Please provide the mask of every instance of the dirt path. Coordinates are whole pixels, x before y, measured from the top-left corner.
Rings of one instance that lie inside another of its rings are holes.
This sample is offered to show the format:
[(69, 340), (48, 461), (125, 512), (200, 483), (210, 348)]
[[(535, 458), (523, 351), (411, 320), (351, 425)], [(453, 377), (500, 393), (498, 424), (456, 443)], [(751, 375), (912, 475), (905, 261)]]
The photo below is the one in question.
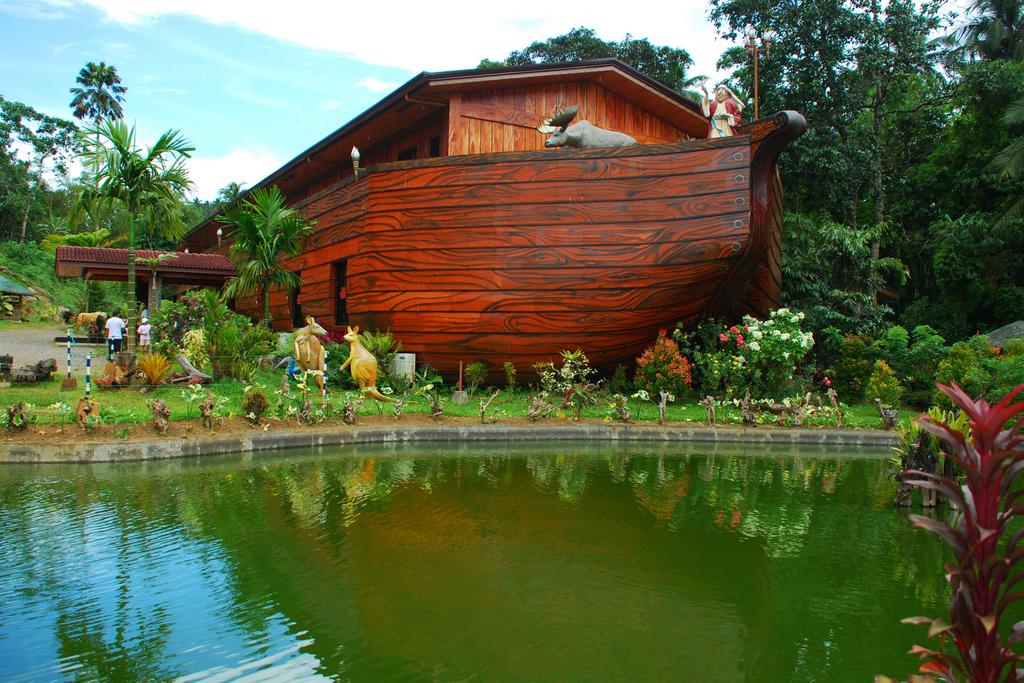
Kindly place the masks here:
[[(49, 358), (57, 359), (59, 373), (64, 373), (66, 369), (66, 345), (54, 343), (54, 337), (64, 335), (66, 330), (57, 325), (50, 326), (9, 323), (0, 328), (0, 355), (13, 355), (15, 368)], [(84, 375), (86, 353), (92, 351), (93, 360), (106, 361), (106, 350), (104, 345), (78, 344), (72, 347), (72, 370), (74, 375)]]

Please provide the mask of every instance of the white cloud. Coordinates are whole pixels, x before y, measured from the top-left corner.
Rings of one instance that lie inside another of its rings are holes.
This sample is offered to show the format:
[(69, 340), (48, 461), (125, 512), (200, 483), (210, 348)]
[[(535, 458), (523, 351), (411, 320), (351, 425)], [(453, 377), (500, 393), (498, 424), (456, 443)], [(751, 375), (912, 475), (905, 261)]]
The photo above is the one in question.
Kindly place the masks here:
[(386, 82), (372, 76), (368, 76), (357, 82), (355, 85), (374, 93), (380, 93), (389, 92), (397, 88), (400, 84), (396, 83)]
[(498, 3), (482, 7), (478, 1), (450, 0), (442, 4), (407, 0), (393, 0), (383, 16), (380, 4), (331, 0), (300, 0), (255, 11), (249, 0), (79, 0), (103, 11), (110, 20), (126, 24), (137, 24), (169, 15), (186, 15), (223, 25), (233, 25), (291, 43), (346, 55), (364, 63), (403, 68), (411, 72), (472, 68), (483, 58), (500, 59), (534, 41), (562, 34), (578, 26), (590, 26), (605, 40), (620, 40), (628, 32), (636, 38), (649, 38), (653, 43), (681, 47), (690, 51), (697, 63), (693, 73), (714, 74), (714, 62), (725, 45), (714, 41), (714, 28), (706, 21), (707, 3), (703, 0), (669, 3), (638, 0), (625, 8), (619, 3), (594, 3), (584, 6), (572, 3)]
[(280, 167), (286, 161), (279, 158), (268, 150), (260, 148), (238, 148), (223, 156), (213, 157), (194, 156), (189, 162), (190, 173), (195, 185), (194, 196), (207, 200), (215, 199), (220, 189), (232, 182), (237, 182), (246, 187), (252, 186)]
[(56, 20), (66, 18), (68, 10), (75, 6), (75, 0), (0, 0), (0, 11), (27, 18), (41, 20)]

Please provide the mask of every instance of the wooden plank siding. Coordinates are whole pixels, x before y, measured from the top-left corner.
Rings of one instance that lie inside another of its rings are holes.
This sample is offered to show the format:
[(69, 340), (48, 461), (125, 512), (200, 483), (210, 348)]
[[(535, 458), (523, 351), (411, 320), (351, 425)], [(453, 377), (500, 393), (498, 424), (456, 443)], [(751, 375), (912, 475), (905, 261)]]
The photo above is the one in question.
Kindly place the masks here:
[[(530, 155), (497, 154), (489, 158), (454, 157), (425, 164), (394, 164), (304, 202), (302, 210), (319, 224), (301, 256), (287, 262), (288, 267), (301, 273), (301, 308), (330, 330), (334, 323), (336, 285), (332, 263), (347, 260), (347, 307), (351, 323), (370, 329), (390, 329), (407, 349), (447, 374), (455, 370), (459, 361), (485, 357), (496, 370), (507, 359), (528, 375), (532, 363), (555, 358), (561, 348), (583, 347), (598, 366), (627, 362), (639, 354), (661, 328), (699, 318), (744, 249), (750, 234), (749, 141), (738, 139), (711, 146), (702, 142), (622, 150), (605, 156), (553, 153), (541, 164)], [(274, 291), (270, 307), (278, 328), (288, 329), (291, 317), (287, 296)], [(257, 313), (259, 301), (248, 296), (237, 303), (246, 312)]]
[[(388, 329), (417, 357), (451, 376), (460, 362), (483, 357), (496, 373), (507, 359), (529, 378), (533, 362), (556, 359), (560, 349), (581, 347), (599, 368), (634, 360), (661, 330), (711, 314), (735, 318), (738, 311), (763, 316), (777, 304), (781, 283), (781, 190), (773, 162), (756, 158), (765, 139), (790, 124), (785, 119), (760, 121), (747, 134), (728, 139), (676, 142), (665, 139), (683, 134), (589, 82), (568, 82), (536, 88), (515, 87), (453, 94), (451, 104), (444, 140), (449, 151), (464, 150), (455, 156), (376, 164), (357, 180), (342, 178), (293, 203), (318, 224), (300, 256), (285, 262), (301, 278), (300, 306), (328, 329), (334, 328), (337, 288), (335, 262), (345, 260), (348, 321), (368, 329)], [(588, 110), (586, 118), (610, 128), (628, 128), (659, 143), (604, 150), (542, 150), (543, 137), (527, 126), (530, 112), (573, 102)], [(289, 297), (275, 290), (269, 300), (277, 329), (291, 328)], [(262, 313), (258, 297), (241, 297), (236, 305), (253, 316)], [(415, 138), (399, 136), (392, 141), (392, 151)], [(772, 142), (772, 156), (785, 142)]]
[(528, 87), (493, 88), (454, 94), (449, 104), (448, 121), (448, 155), (481, 154), (504, 151), (543, 150), (546, 136), (536, 131), (536, 126), (551, 115), (556, 108), (576, 104), (579, 108), (576, 120), (588, 120), (595, 125), (623, 132), (636, 138), (641, 144), (672, 143), (690, 138), (685, 132), (670, 125), (639, 106), (611, 92), (589, 79)]

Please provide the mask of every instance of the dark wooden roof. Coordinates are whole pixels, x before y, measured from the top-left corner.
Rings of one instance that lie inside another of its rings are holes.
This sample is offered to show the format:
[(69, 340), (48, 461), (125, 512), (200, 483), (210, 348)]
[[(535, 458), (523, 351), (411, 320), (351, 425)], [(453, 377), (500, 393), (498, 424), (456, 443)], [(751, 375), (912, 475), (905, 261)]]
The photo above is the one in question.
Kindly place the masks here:
[[(398, 131), (415, 125), (448, 105), (448, 100), (453, 93), (510, 86), (539, 85), (571, 79), (592, 80), (608, 90), (640, 105), (663, 120), (697, 138), (706, 137), (708, 123), (696, 103), (616, 59), (608, 58), (575, 62), (439, 72), (421, 72), (370, 108), (300, 154), (251, 188), (278, 186), (286, 196), (341, 164), (350, 164), (351, 148), (369, 149)], [(213, 222), (213, 214), (193, 227), (184, 239)]]
[[(91, 279), (114, 280), (118, 281), (126, 279), (128, 267), (127, 249), (62, 246), (57, 248), (55, 268), (57, 275), (69, 277), (86, 277)], [(223, 281), (235, 274), (235, 268), (227, 257), (217, 254), (174, 252), (162, 252), (146, 250), (137, 250), (137, 258), (153, 258), (165, 253), (175, 255), (174, 259), (162, 262), (156, 269), (165, 281), (186, 284), (206, 284)], [(136, 267), (140, 277), (146, 278), (151, 269), (137, 262)]]

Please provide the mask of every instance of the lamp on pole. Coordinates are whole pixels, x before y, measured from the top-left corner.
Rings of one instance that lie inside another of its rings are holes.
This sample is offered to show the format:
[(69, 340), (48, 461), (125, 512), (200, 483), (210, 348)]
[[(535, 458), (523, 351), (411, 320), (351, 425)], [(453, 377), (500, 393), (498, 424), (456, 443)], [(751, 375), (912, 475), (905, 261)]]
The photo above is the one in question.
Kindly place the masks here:
[(744, 43), (744, 47), (747, 53), (753, 60), (753, 89), (754, 119), (759, 119), (758, 99), (759, 55), (764, 54), (767, 58), (770, 54), (771, 39), (767, 36), (759, 37), (755, 29), (752, 27), (748, 29)]

